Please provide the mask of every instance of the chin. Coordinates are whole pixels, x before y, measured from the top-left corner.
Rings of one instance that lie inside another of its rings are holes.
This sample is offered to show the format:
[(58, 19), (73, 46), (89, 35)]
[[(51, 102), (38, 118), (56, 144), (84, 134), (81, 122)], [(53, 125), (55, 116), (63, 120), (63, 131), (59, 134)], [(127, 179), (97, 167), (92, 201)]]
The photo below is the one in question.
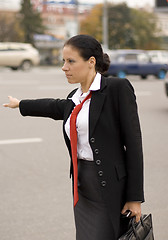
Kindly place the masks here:
[(72, 80), (72, 79), (68, 79), (68, 82), (71, 84), (75, 84), (78, 83)]

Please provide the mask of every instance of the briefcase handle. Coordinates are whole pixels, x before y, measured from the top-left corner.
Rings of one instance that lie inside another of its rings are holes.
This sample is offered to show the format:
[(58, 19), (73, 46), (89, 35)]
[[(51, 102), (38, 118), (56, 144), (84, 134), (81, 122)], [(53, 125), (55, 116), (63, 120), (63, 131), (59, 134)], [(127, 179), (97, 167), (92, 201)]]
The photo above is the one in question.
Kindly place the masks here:
[[(132, 217), (131, 225), (132, 225), (133, 232), (136, 238), (136, 240), (140, 240), (140, 238), (137, 233), (136, 228), (136, 227), (138, 224), (136, 221), (136, 217)], [(145, 227), (142, 217), (140, 218), (140, 222), (142, 226), (144, 229), (145, 232)]]

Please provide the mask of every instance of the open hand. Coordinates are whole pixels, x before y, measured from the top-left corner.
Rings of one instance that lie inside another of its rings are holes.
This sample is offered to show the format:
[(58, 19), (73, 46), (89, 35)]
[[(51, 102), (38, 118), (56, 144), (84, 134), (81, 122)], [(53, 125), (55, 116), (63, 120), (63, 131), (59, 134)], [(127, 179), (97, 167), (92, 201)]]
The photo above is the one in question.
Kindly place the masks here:
[(6, 103), (2, 105), (5, 107), (14, 108), (18, 108), (19, 106), (20, 101), (18, 99), (11, 97), (13, 96), (8, 96), (9, 100), (9, 103)]

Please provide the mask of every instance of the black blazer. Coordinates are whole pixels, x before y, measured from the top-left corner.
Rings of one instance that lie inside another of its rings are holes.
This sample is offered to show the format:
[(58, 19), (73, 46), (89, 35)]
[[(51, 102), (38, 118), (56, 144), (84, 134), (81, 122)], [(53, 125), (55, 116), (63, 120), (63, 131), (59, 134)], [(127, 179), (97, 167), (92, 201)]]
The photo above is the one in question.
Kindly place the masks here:
[[(127, 201), (144, 201), (143, 186), (143, 159), (141, 133), (137, 109), (136, 99), (133, 87), (127, 79), (107, 78), (102, 76), (100, 90), (92, 92), (92, 96), (90, 104), (89, 117), (89, 141), (94, 157), (95, 166), (105, 202), (109, 212), (113, 228), (117, 239), (119, 235), (120, 223), (120, 213), (123, 206)], [(67, 99), (50, 99), (22, 100), (20, 103), (20, 111), (23, 116), (32, 116), (49, 117), (58, 120), (63, 120), (63, 129), (65, 141), (71, 157), (70, 141), (65, 132), (64, 126), (66, 121), (74, 107), (74, 103), (68, 98), (73, 95), (76, 90), (73, 90), (69, 95)]]

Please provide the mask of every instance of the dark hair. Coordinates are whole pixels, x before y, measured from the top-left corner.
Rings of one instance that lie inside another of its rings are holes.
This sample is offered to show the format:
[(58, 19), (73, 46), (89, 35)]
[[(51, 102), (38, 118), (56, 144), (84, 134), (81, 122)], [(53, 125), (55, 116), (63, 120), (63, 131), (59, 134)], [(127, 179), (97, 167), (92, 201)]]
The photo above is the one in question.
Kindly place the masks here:
[(73, 47), (78, 50), (80, 55), (83, 59), (87, 61), (91, 56), (95, 57), (96, 61), (95, 70), (98, 72), (103, 73), (107, 71), (109, 67), (110, 63), (110, 61), (109, 57), (105, 52), (104, 54), (101, 45), (96, 39), (91, 36), (87, 35), (76, 35), (65, 42), (64, 46), (69, 45)]

